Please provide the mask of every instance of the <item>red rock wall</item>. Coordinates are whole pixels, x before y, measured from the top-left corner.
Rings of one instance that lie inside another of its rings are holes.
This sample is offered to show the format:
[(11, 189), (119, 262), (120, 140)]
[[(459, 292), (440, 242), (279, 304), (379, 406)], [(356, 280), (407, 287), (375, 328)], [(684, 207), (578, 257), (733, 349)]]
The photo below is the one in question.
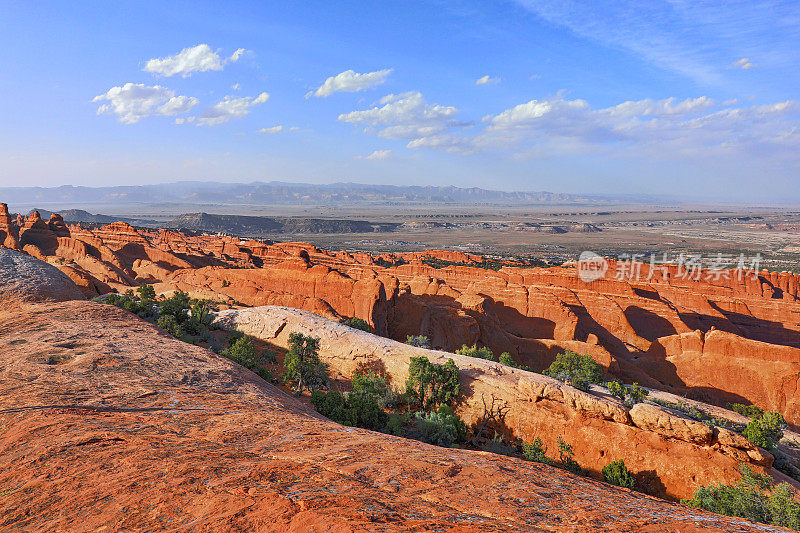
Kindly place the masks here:
[[(780, 410), (794, 425), (800, 425), (797, 377), (800, 373), (800, 309), (798, 276), (789, 273), (759, 272), (755, 277), (732, 271), (719, 279), (683, 279), (675, 266), (649, 276), (649, 265), (641, 265), (641, 282), (615, 278), (616, 264), (612, 261), (605, 277), (589, 284), (579, 279), (574, 265), (552, 268), (505, 267), (499, 271), (467, 266), (451, 266), (437, 270), (420, 262), (420, 257), (433, 256), (444, 260), (479, 265), (482, 258), (453, 252), (431, 251), (379, 256), (391, 264), (401, 258), (410, 263), (384, 269), (369, 254), (329, 253), (307, 243), (268, 243), (225, 236), (197, 235), (172, 231), (138, 229), (120, 222), (93, 229), (74, 225), (67, 228), (57, 215), (45, 223), (36, 212), (23, 221), (13, 221), (0, 203), (0, 240), (59, 266), (90, 296), (115, 288), (121, 291), (144, 282), (157, 283), (160, 290), (181, 289), (198, 296), (247, 305), (278, 304), (306, 309), (331, 318), (355, 316), (368, 320), (379, 334), (402, 340), (408, 335), (428, 335), (434, 347), (452, 351), (464, 344), (481, 343), (497, 353), (508, 352), (517, 360), (541, 372), (564, 347), (592, 355), (612, 376), (719, 404), (750, 401), (766, 409)], [(684, 346), (690, 335), (703, 342)]]

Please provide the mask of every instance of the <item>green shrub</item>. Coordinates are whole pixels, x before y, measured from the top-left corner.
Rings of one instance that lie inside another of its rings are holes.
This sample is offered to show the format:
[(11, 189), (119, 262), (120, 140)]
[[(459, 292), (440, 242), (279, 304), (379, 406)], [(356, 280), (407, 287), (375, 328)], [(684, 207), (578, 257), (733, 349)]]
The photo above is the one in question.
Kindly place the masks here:
[(625, 387), (621, 382), (615, 380), (607, 383), (606, 386), (608, 389), (610, 394), (621, 401), (624, 402), (626, 398), (627, 391)]
[(431, 348), (430, 340), (427, 336), (419, 335), (408, 335), (405, 342), (406, 344), (427, 349)]
[[(254, 346), (250, 337), (241, 335), (234, 337), (232, 342), (229, 342), (229, 346), (222, 353), (222, 355), (241, 365), (251, 369), (258, 367), (259, 354)], [(171, 315), (165, 315), (165, 317), (171, 317)]]
[(155, 290), (152, 285), (142, 284), (137, 290), (139, 297), (143, 300), (154, 300), (156, 296)]
[(631, 387), (627, 387), (618, 381), (614, 380), (605, 384), (611, 394), (622, 401), (627, 407), (632, 407), (637, 403), (641, 403), (646, 399), (649, 394), (648, 390), (641, 387), (638, 383), (634, 383)]
[(418, 440), (443, 447), (449, 447), (458, 442), (463, 442), (466, 435), (466, 425), (453, 411), (448, 405), (441, 405), (437, 411), (428, 413), (420, 412), (415, 413), (414, 418), (414, 432), (413, 436)]
[(166, 331), (166, 332), (175, 337), (178, 338), (182, 337), (184, 333), (180, 327), (176, 318), (172, 315), (161, 315), (157, 321), (157, 325)]
[(171, 315), (175, 317), (180, 324), (187, 319), (189, 315), (190, 304), (191, 300), (188, 294), (180, 290), (175, 292), (172, 296), (158, 302), (159, 315)]
[(375, 332), (374, 331), (367, 321), (363, 319), (355, 317), (346, 318), (341, 321), (341, 323), (352, 328), (357, 329), (371, 333)]
[(411, 419), (411, 415), (408, 413), (393, 413), (389, 414), (386, 427), (384, 428), (384, 432), (393, 435), (403, 437), (407, 435), (406, 427), (409, 423)]
[(411, 403), (426, 411), (443, 404), (451, 405), (456, 401), (460, 393), (459, 370), (451, 358), (443, 365), (433, 364), (425, 356), (411, 357), (409, 368), (409, 376), (406, 383), (406, 395)]
[(386, 395), (389, 388), (385, 378), (370, 371), (365, 373), (354, 372), (351, 384), (353, 389), (352, 394), (369, 397), (378, 400)]
[(492, 351), (487, 347), (478, 347), (476, 343), (471, 346), (464, 345), (463, 344), (461, 348), (456, 350), (456, 354), (494, 361), (495, 361), (495, 357)]
[(546, 456), (547, 448), (539, 437), (537, 437), (530, 443), (526, 443), (522, 445), (522, 452), (525, 459), (529, 461), (551, 465), (555, 465), (556, 462)]
[(638, 403), (642, 403), (649, 395), (649, 391), (640, 386), (638, 383), (634, 382), (632, 386), (628, 390), (629, 400), (631, 405)]
[(758, 416), (764, 413), (763, 409), (760, 408), (754, 405), (747, 405), (739, 403), (732, 403), (728, 405), (728, 409), (748, 417), (753, 417)]
[(773, 486), (771, 479), (768, 475), (754, 473), (748, 465), (743, 465), (740, 469), (742, 476), (739, 482), (733, 485), (718, 484), (698, 489), (691, 499), (682, 500), (682, 503), (720, 514), (745, 518), (753, 521), (798, 529), (800, 525), (800, 506), (793, 500), (793, 490), (786, 482)]
[(572, 445), (567, 444), (561, 437), (558, 438), (559, 452), (559, 458), (560, 466), (565, 469), (576, 474), (583, 475), (585, 472), (574, 459), (574, 453)]
[(783, 431), (788, 425), (781, 414), (776, 412), (767, 411), (760, 415), (753, 417), (742, 433), (744, 437), (754, 444), (767, 450), (773, 450), (783, 435)]
[(566, 351), (557, 355), (556, 359), (544, 373), (549, 376), (553, 377), (562, 381), (569, 382), (575, 387), (581, 390), (589, 390), (589, 383), (600, 383), (602, 375), (602, 367), (593, 360), (590, 356), (578, 354), (569, 350), (564, 350)]
[(602, 474), (605, 482), (614, 485), (631, 489), (634, 489), (634, 478), (626, 466), (623, 460), (619, 460), (608, 464), (602, 468)]
[(299, 394), (305, 389), (312, 391), (321, 388), (328, 388), (327, 366), (318, 359), (319, 338), (304, 335), (293, 331), (289, 337), (289, 351), (284, 358), (284, 371), (282, 377), (285, 383), (293, 386)]
[(346, 396), (337, 391), (324, 392), (316, 389), (311, 396), (311, 403), (323, 415), (339, 423), (353, 427), (358, 427), (378, 431), (385, 429), (388, 421), (388, 414), (380, 408), (373, 397), (351, 394)]

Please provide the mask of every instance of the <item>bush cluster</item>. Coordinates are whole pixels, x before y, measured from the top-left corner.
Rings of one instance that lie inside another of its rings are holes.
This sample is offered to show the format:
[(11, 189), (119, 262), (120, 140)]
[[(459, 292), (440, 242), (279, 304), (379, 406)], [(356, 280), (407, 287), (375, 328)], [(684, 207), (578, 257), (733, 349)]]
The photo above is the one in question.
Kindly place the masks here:
[(210, 305), (207, 301), (190, 298), (187, 293), (180, 291), (174, 292), (172, 296), (158, 300), (153, 286), (144, 284), (134, 291), (130, 290), (123, 295), (112, 293), (96, 300), (125, 309), (152, 323), (156, 324), (171, 335), (183, 341), (195, 344), (209, 341), (212, 317)]
[(251, 338), (238, 332), (229, 338), (228, 343), (228, 347), (220, 352), (220, 354), (240, 365), (251, 370), (267, 381), (273, 381), (274, 377), (270, 371), (261, 364), (262, 355), (255, 347)]
[(767, 411), (753, 417), (742, 432), (742, 435), (752, 443), (767, 450), (771, 450), (775, 448), (780, 440), (783, 436), (783, 430), (787, 428), (787, 423), (781, 414), (776, 412)]
[(412, 346), (419, 347), (427, 349), (431, 349), (431, 344), (429, 339), (427, 336), (419, 335), (408, 335), (406, 339), (405, 343)]
[(758, 522), (800, 530), (800, 505), (794, 501), (792, 487), (787, 483), (773, 484), (769, 475), (755, 474), (747, 464), (740, 468), (742, 476), (739, 482), (733, 485), (718, 484), (698, 489), (691, 499), (682, 500), (682, 503), (720, 514), (744, 518)]
[(590, 383), (601, 383), (602, 373), (602, 367), (589, 356), (576, 353), (570, 350), (566, 350), (563, 353), (557, 354), (556, 359), (544, 373), (547, 375), (568, 383), (581, 390), (588, 391)]
[(529, 367), (520, 365), (514, 360), (508, 352), (503, 352), (497, 358), (489, 347), (478, 347), (476, 343), (471, 346), (465, 345), (455, 351), (456, 354), (479, 358), (491, 361), (495, 361), (507, 366), (514, 368), (519, 368), (525, 370), (530, 370)]
[(371, 333), (374, 333), (374, 330), (369, 324), (366, 320), (360, 318), (354, 317), (342, 319), (341, 323), (352, 328), (357, 329)]
[(643, 403), (649, 394), (648, 390), (641, 387), (638, 383), (634, 383), (631, 387), (627, 387), (618, 381), (614, 380), (605, 384), (612, 395), (622, 401), (624, 405), (630, 408), (637, 403)]
[(623, 460), (617, 460), (607, 465), (602, 468), (602, 475), (605, 482), (614, 485), (631, 489), (634, 489), (635, 482), (633, 476), (627, 468)]
[(378, 404), (372, 396), (352, 393), (345, 395), (337, 391), (324, 392), (318, 389), (312, 392), (311, 403), (320, 413), (334, 421), (352, 427), (359, 427), (372, 430), (381, 431), (387, 427), (388, 415)]
[(763, 409), (760, 408), (754, 405), (747, 405), (739, 403), (732, 403), (728, 405), (728, 409), (748, 417), (758, 416), (764, 413)]

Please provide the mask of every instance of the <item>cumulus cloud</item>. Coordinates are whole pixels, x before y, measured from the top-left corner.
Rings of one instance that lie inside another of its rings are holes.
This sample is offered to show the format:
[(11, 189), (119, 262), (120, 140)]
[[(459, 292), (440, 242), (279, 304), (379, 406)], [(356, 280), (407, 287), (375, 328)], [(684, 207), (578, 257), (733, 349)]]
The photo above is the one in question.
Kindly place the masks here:
[(174, 91), (161, 86), (149, 86), (142, 84), (125, 83), (125, 85), (112, 87), (105, 93), (94, 98), (92, 102), (106, 102), (99, 106), (97, 114), (111, 113), (117, 115), (119, 122), (126, 124), (133, 124), (144, 118), (155, 115), (166, 116), (173, 116), (188, 112), (200, 102), (196, 98), (182, 95), (176, 96)]
[(322, 97), (326, 97), (336, 92), (356, 92), (375, 87), (384, 83), (386, 79), (393, 69), (387, 69), (366, 73), (357, 73), (352, 70), (348, 70), (326, 79), (324, 83), (314, 91), (307, 93), (306, 98), (311, 96)]
[(373, 108), (341, 115), (338, 120), (363, 126), (365, 133), (373, 133), (385, 138), (408, 140), (407, 147), (415, 150), (424, 148), (466, 154), (480, 152), (511, 152), (520, 157), (547, 157), (605, 152), (620, 155), (655, 158), (664, 157), (683, 157), (714, 158), (745, 154), (749, 157), (759, 157), (778, 151), (790, 155), (800, 149), (800, 130), (797, 126), (800, 103), (792, 101), (746, 107), (734, 107), (735, 100), (719, 104), (704, 95), (699, 98), (626, 101), (609, 107), (595, 108), (583, 99), (567, 99), (562, 96), (525, 102), (484, 118), (481, 127), (474, 130), (456, 129), (469, 123), (456, 122), (457, 108), (426, 104), (420, 93), (412, 92), (399, 95), (389, 95)]
[(388, 150), (376, 150), (366, 156), (356, 156), (360, 159), (373, 160), (384, 160), (391, 156), (392, 151), (387, 149)]
[(739, 68), (744, 70), (748, 70), (758, 65), (752, 63), (750, 59), (746, 58), (742, 58), (737, 61), (731, 64), (728, 68)]
[(245, 116), (250, 113), (252, 107), (265, 102), (269, 99), (269, 93), (263, 92), (255, 97), (237, 97), (227, 96), (221, 101), (209, 108), (199, 115), (197, 121), (198, 125), (217, 125), (225, 123), (234, 118), (240, 118)]
[(223, 59), (206, 44), (200, 44), (196, 46), (185, 48), (175, 55), (151, 59), (147, 61), (143, 70), (150, 73), (167, 77), (179, 74), (185, 78), (191, 76), (194, 72), (221, 71), (228, 62), (236, 62), (247, 51), (241, 48), (236, 50), (229, 58)]
[(271, 127), (258, 129), (257, 132), (258, 133), (275, 134), (279, 133), (283, 130), (283, 126), (281, 125)]
[(455, 120), (458, 109), (451, 106), (433, 105), (426, 103), (422, 94), (416, 91), (387, 95), (380, 100), (377, 106), (370, 109), (341, 114), (338, 118), (339, 121), (365, 126), (369, 130), (377, 130), (379, 136), (390, 139), (399, 139), (412, 140), (439, 134), (452, 128), (466, 125)]
[(486, 75), (474, 81), (476, 85), (478, 85), (495, 84), (501, 82), (500, 78), (495, 78), (488, 76), (490, 75)]

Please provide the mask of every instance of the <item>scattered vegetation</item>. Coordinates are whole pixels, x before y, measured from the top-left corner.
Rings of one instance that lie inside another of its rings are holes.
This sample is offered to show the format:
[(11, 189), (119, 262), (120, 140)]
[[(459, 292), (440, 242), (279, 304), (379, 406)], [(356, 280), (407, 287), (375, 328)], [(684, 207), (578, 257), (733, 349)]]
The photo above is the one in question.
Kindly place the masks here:
[(623, 460), (617, 460), (607, 465), (602, 468), (602, 475), (605, 482), (614, 485), (631, 489), (634, 489), (635, 482), (633, 476), (627, 468)]
[(456, 350), (455, 354), (461, 355), (484, 359), (491, 361), (496, 361), (495, 357), (491, 349), (487, 347), (478, 347), (477, 344), (473, 344), (472, 346), (462, 345), (462, 347)]
[(549, 465), (556, 466), (556, 462), (546, 456), (547, 447), (542, 442), (541, 438), (537, 437), (530, 443), (524, 443), (522, 446), (522, 450), (523, 456), (526, 460)]
[(755, 445), (768, 450), (773, 450), (783, 436), (783, 430), (787, 428), (787, 423), (781, 414), (776, 412), (767, 411), (753, 417), (742, 432), (742, 435)]
[(643, 388), (637, 383), (635, 383), (630, 387), (625, 386), (620, 382), (615, 380), (607, 383), (606, 385), (610, 393), (615, 397), (622, 401), (629, 408), (638, 403), (643, 403), (649, 394), (649, 391)]
[(761, 415), (765, 412), (760, 408), (754, 405), (747, 405), (739, 403), (732, 403), (728, 405), (728, 409), (735, 412), (748, 417), (752, 417)]
[(293, 387), (298, 394), (302, 394), (304, 389), (312, 392), (318, 389), (327, 389), (329, 382), (327, 374), (327, 366), (321, 362), (318, 356), (319, 344), (319, 338), (304, 335), (300, 333), (294, 332), (289, 334), (289, 350), (284, 359), (284, 371), (282, 377), (284, 383)]
[(429, 339), (427, 336), (419, 335), (408, 335), (406, 339), (405, 343), (412, 346), (419, 347), (427, 349), (431, 349), (431, 344)]
[(108, 294), (103, 297), (98, 297), (93, 300), (117, 306), (127, 310), (152, 323), (156, 324), (172, 336), (189, 343), (196, 344), (209, 342), (212, 318), (211, 313), (211, 304), (207, 301), (190, 298), (188, 294), (181, 291), (177, 291), (167, 298), (157, 299), (154, 286), (145, 284), (122, 295), (115, 293)]
[(454, 413), (453, 408), (446, 404), (442, 404), (436, 411), (430, 412), (416, 412), (414, 416), (414, 427), (412, 435), (418, 440), (432, 444), (445, 447), (449, 447), (458, 442), (463, 442), (466, 437), (466, 424)]
[(734, 431), (741, 432), (745, 426), (730, 421), (723, 418), (718, 418), (711, 415), (705, 411), (688, 402), (680, 400), (673, 402), (650, 397), (649, 401), (658, 405), (679, 411), (686, 415), (692, 419), (703, 423), (713, 428), (719, 426)]
[(354, 317), (342, 319), (341, 323), (352, 328), (357, 329), (371, 333), (374, 333), (374, 330), (369, 324), (366, 320), (360, 318)]
[(733, 485), (718, 484), (698, 489), (692, 498), (683, 500), (682, 503), (720, 514), (739, 517), (758, 522), (800, 530), (800, 505), (794, 501), (792, 487), (787, 483), (774, 484), (768, 475), (754, 473), (748, 465), (742, 465), (741, 470), (742, 477), (739, 482)]
[(568, 383), (581, 390), (588, 391), (590, 383), (600, 383), (602, 376), (602, 367), (589, 356), (578, 354), (570, 350), (565, 350), (563, 353), (557, 354), (556, 359), (544, 373), (547, 375)]
[(398, 258), (393, 261), (380, 257), (374, 259), (375, 265), (385, 268), (389, 268), (399, 266), (407, 263), (403, 258)]

